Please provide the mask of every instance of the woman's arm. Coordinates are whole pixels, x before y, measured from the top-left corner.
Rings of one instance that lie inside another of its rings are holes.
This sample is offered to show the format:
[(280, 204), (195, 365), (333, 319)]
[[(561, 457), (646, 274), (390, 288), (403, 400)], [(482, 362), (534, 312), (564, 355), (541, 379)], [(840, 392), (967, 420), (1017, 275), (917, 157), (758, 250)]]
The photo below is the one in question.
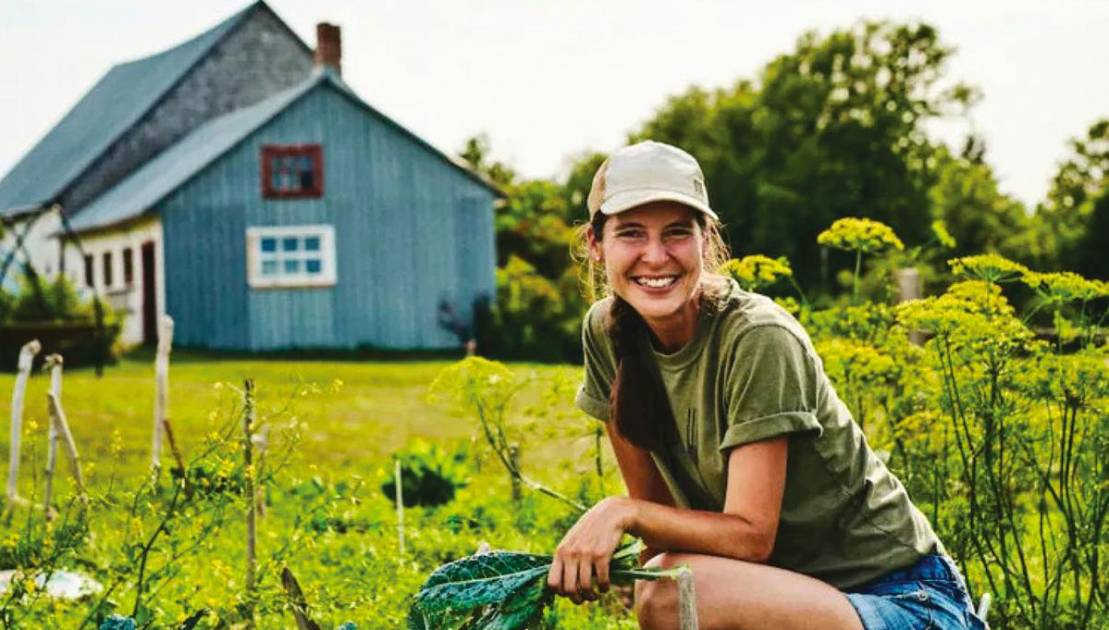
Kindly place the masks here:
[[(609, 432), (631, 498), (611, 497), (597, 504), (578, 521), (559, 545), (548, 579), (551, 588), (577, 602), (592, 598), (593, 575), (601, 592), (609, 588), (608, 562), (623, 533), (630, 532), (644, 539), (649, 548), (670, 551), (682, 551), (722, 556), (763, 563), (772, 551), (779, 518), (784, 487), (788, 438), (784, 437), (739, 446), (730, 452), (724, 513), (676, 508), (650, 455)], [(644, 497), (660, 497), (665, 492), (665, 504)]]
[[(619, 468), (630, 498), (665, 506), (675, 507), (675, 502), (671, 493), (649, 452), (636, 446), (621, 436), (612, 423), (606, 423), (606, 429)], [(662, 551), (648, 545), (639, 556), (641, 564), (646, 563), (651, 558)]]
[(720, 556), (755, 562), (765, 562), (773, 551), (784, 490), (789, 437), (782, 437), (746, 444), (731, 450), (729, 454), (727, 488), (723, 512), (691, 510), (633, 500), (627, 502), (626, 531), (641, 537), (649, 547), (670, 551), (680, 551)]

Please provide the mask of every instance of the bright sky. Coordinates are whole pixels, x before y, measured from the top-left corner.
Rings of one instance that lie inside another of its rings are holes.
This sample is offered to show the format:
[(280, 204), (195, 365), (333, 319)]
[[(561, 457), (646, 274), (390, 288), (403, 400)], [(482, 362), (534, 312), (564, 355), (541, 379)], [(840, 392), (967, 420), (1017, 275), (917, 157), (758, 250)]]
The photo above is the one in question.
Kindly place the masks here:
[[(366, 100), (445, 152), (458, 153), (466, 137), (482, 131), (489, 135), (494, 155), (529, 177), (548, 177), (564, 173), (569, 157), (587, 149), (612, 150), (671, 96), (694, 84), (713, 89), (752, 76), (773, 56), (788, 51), (805, 28), (825, 32), (863, 18), (922, 19), (938, 27), (942, 40), (958, 48), (947, 75), (979, 86), (985, 97), (973, 113), (973, 127), (987, 138), (987, 158), (1000, 177), (1003, 190), (1031, 204), (1042, 198), (1069, 137), (1080, 135), (1099, 117), (1109, 117), (1109, 0), (1003, 1), (778, 1), (774, 2), (606, 0), (376, 0), (273, 0), (269, 5), (311, 46), (315, 46), (315, 23), (328, 20), (342, 27), (344, 79)], [(161, 51), (205, 30), (248, 4), (223, 0), (156, 2), (133, 0), (0, 0), (0, 174), (6, 173), (112, 65)], [(936, 135), (957, 143), (968, 129), (964, 124), (936, 126)]]

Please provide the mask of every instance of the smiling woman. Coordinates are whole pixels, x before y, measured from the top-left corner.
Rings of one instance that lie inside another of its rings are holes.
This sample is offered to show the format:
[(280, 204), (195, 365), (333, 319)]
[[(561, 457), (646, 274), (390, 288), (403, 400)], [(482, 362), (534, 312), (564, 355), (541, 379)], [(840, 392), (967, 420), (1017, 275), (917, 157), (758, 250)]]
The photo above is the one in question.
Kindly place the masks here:
[[(592, 288), (608, 295), (592, 305), (583, 325), (585, 380), (576, 397), (577, 406), (605, 423), (629, 496), (607, 498), (580, 518), (558, 547), (547, 578), (549, 587), (579, 603), (608, 588), (608, 560), (625, 532), (644, 539), (649, 566), (690, 565), (696, 582), (698, 620), (702, 628), (842, 628), (846, 629), (983, 628), (973, 615), (964, 582), (929, 525), (900, 483), (868, 447), (861, 431), (833, 389), (803, 327), (767, 297), (747, 291), (715, 272), (727, 257), (697, 160), (678, 148), (650, 141), (619, 149), (598, 169), (588, 201), (590, 223), (582, 229), (581, 253)], [(677, 594), (674, 584), (640, 582), (636, 590), (636, 613), (642, 628), (675, 627)]]

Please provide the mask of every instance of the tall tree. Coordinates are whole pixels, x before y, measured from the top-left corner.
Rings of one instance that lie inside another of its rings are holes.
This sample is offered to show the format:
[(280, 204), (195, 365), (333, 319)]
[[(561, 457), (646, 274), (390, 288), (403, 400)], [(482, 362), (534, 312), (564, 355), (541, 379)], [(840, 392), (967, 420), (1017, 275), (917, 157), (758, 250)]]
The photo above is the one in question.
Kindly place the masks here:
[(837, 218), (850, 215), (876, 219), (890, 225), (910, 242), (926, 240), (931, 217), (928, 191), (935, 179), (935, 149), (922, 127), (929, 118), (964, 114), (977, 96), (974, 90), (958, 83), (945, 86), (943, 71), (952, 49), (941, 43), (935, 29), (925, 24), (898, 25), (885, 22), (865, 22), (823, 37), (811, 31), (800, 37), (793, 52), (779, 56), (764, 68), (757, 84), (742, 81), (727, 89), (708, 92), (697, 87), (669, 101), (632, 139), (650, 137), (684, 147), (702, 162), (710, 189), (710, 201), (726, 223), (731, 243), (737, 252), (788, 256), (802, 282), (814, 283), (822, 264), (815, 236)]
[(978, 149), (972, 150), (970, 157), (953, 155), (942, 146), (935, 154), (935, 167), (936, 181), (929, 192), (934, 218), (942, 220), (956, 242), (955, 248), (945, 253), (947, 257), (957, 257), (983, 253), (999, 253), (1012, 258), (1025, 258), (1024, 252), (1016, 239), (1029, 228), (1029, 220), (1022, 202), (999, 191), (998, 183), (991, 168), (984, 161)]
[(1099, 201), (1109, 194), (1109, 118), (1103, 118), (1091, 125), (1084, 138), (1074, 138), (1069, 141), (1069, 154), (1063, 161), (1053, 179), (1046, 200), (1036, 208), (1030, 246), (1035, 257), (1035, 263), (1041, 267), (1070, 269), (1105, 278), (1107, 271), (1104, 249), (1097, 249), (1097, 244), (1104, 236), (1090, 233), (1097, 222), (1104, 226), (1104, 201)]

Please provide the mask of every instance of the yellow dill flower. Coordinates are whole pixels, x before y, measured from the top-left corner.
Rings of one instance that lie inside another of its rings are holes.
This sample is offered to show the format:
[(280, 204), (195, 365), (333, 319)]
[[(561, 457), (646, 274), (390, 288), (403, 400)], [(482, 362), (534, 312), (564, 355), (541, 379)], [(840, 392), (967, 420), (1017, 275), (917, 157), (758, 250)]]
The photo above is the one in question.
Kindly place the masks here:
[(936, 220), (931, 225), (932, 232), (938, 242), (945, 248), (952, 249), (957, 245), (956, 241), (947, 229), (945, 223), (941, 220)]
[(1085, 278), (1077, 273), (1069, 272), (1041, 273), (1035, 272), (1027, 272), (1021, 277), (1025, 284), (1037, 291), (1039, 295), (1049, 302), (1087, 301), (1102, 297), (1109, 296), (1109, 283)]
[(792, 271), (788, 261), (784, 256), (775, 259), (759, 254), (746, 256), (741, 259), (731, 259), (722, 265), (719, 272), (736, 280), (743, 289), (753, 291), (772, 284), (781, 278), (792, 276)]
[(967, 278), (983, 280), (990, 282), (1005, 282), (1018, 279), (1030, 273), (1029, 269), (1025, 266), (996, 254), (985, 254), (947, 260), (955, 275)]
[(122, 434), (118, 429), (114, 429), (110, 435), (109, 448), (110, 455), (117, 456), (123, 451), (122, 440)]
[(865, 253), (872, 253), (884, 250), (891, 247), (898, 250), (903, 250), (905, 246), (890, 227), (880, 222), (864, 218), (848, 217), (836, 220), (831, 227), (820, 233), (817, 240), (818, 244), (847, 251), (859, 251)]

